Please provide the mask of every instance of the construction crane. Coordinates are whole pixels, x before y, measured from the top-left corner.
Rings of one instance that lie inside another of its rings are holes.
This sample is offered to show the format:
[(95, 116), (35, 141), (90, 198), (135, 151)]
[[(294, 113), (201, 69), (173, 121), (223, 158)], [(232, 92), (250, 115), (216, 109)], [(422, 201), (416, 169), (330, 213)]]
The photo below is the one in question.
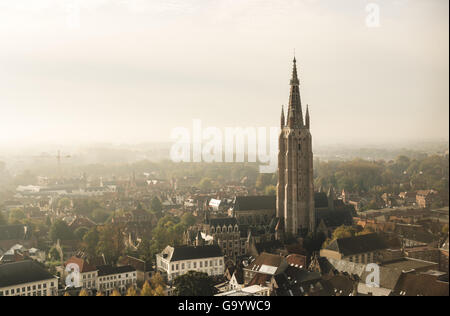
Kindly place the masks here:
[(62, 159), (66, 159), (71, 158), (73, 157), (70, 155), (62, 155), (60, 150), (58, 150), (56, 156), (49, 155), (43, 154), (40, 156), (35, 156), (35, 158), (44, 159), (52, 158), (52, 159), (56, 158), (57, 164), (57, 171), (59, 176), (61, 176), (61, 163)]

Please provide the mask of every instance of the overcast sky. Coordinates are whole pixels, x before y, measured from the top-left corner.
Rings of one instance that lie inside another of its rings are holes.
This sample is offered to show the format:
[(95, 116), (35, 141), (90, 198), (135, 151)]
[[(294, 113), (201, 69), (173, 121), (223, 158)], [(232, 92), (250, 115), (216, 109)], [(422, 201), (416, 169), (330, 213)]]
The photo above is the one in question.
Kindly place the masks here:
[[(204, 126), (229, 127), (278, 126), (281, 104), (287, 104), (294, 48), (298, 62), (303, 104), (310, 103), (313, 136), (316, 143), (380, 141), (399, 141), (409, 139), (448, 139), (449, 123), (448, 0), (338, 0), (149, 0), (145, 1), (107, 0), (0, 0), (0, 144), (85, 141), (138, 142), (169, 141), (171, 129), (178, 127), (192, 128), (192, 119), (201, 119)], [(371, 2), (380, 4), (380, 27), (368, 28), (366, 6)]]

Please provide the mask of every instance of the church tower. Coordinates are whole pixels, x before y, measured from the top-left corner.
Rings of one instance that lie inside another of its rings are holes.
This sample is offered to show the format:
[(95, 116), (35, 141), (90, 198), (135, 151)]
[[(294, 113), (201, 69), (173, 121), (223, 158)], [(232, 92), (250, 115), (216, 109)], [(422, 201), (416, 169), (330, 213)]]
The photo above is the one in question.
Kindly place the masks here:
[(309, 108), (306, 112), (305, 122), (303, 119), (303, 114), (299, 88), (300, 84), (297, 72), (296, 60), (294, 57), (292, 76), (290, 83), (290, 96), (286, 119), (283, 110), (281, 116), (281, 132), (279, 138), (278, 173), (277, 198), (277, 217), (280, 219), (284, 232), (292, 234), (296, 236), (303, 232), (308, 231), (313, 232), (315, 229), (315, 212), (314, 201), (313, 168), (312, 137), (310, 131), (310, 119)]

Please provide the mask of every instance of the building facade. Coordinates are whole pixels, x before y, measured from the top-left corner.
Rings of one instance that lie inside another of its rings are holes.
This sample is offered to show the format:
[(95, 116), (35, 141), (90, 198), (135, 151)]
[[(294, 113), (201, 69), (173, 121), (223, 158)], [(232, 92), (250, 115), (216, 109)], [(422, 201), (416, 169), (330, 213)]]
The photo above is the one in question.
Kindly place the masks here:
[(167, 246), (161, 253), (156, 255), (157, 263), (157, 270), (167, 275), (167, 280), (170, 282), (179, 276), (183, 275), (191, 271), (201, 272), (206, 273), (210, 276), (223, 276), (225, 269), (224, 257), (219, 246), (215, 245), (208, 245), (206, 246), (189, 246), (175, 247)]
[(137, 273), (135, 268), (131, 266), (114, 267), (110, 265), (106, 265), (102, 266), (98, 266), (98, 290), (108, 296), (112, 293), (114, 289), (118, 290), (123, 296), (126, 292), (129, 287), (136, 287), (137, 283)]

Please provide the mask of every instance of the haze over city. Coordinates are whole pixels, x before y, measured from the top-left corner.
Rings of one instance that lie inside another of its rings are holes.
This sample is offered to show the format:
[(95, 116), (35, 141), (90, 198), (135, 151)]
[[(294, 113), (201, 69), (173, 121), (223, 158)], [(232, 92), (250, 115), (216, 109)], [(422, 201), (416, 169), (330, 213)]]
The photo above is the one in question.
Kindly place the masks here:
[(278, 126), (281, 105), (286, 105), (294, 50), (298, 61), (301, 96), (304, 105), (310, 104), (311, 126), (316, 144), (393, 142), (435, 140), (448, 140), (449, 120), (448, 65), (448, 1), (388, 1), (380, 3), (380, 27), (368, 27), (366, 23), (368, 1), (332, 0), (310, 1), (196, 1), (192, 0), (154, 1), (52, 1), (0, 0), (0, 146), (107, 142), (118, 143), (169, 142), (171, 130), (176, 127), (192, 128), (192, 119), (201, 119), (204, 126), (227, 127), (241, 127)]

